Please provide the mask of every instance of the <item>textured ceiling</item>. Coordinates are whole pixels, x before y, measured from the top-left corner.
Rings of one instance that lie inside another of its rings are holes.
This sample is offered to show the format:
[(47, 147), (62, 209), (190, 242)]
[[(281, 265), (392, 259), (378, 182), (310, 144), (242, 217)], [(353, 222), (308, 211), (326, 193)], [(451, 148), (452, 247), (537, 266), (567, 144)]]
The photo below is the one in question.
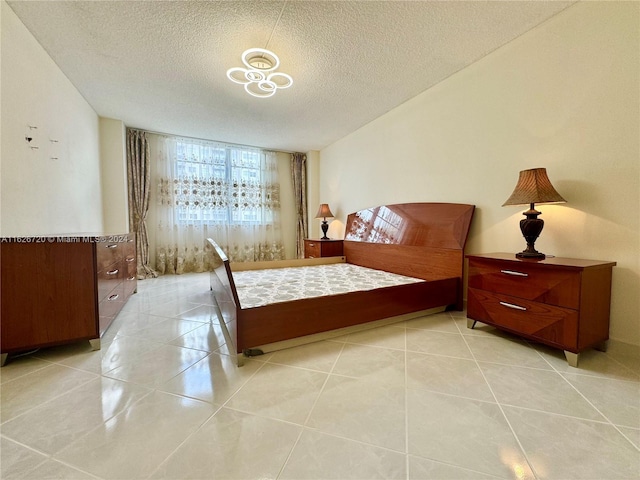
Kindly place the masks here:
[[(291, 151), (319, 150), (432, 86), (558, 13), (574, 2), (548, 1), (249, 1), (28, 1), (7, 1), (12, 9), (100, 116), (119, 119), (129, 126), (160, 132)], [(226, 69), (242, 66), (240, 54), (251, 47), (269, 48), (281, 57), (280, 70), (294, 77), (294, 86), (265, 99), (254, 98), (226, 78)]]

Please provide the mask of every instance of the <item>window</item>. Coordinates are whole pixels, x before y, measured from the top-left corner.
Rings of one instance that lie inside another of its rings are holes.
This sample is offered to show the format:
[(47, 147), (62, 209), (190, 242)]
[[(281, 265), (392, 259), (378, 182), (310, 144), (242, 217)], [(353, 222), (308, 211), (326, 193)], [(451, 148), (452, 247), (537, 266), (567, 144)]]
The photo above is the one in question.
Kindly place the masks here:
[(280, 222), (280, 194), (276, 153), (255, 148), (170, 136), (158, 136), (156, 145), (158, 154), (158, 187), (156, 217), (156, 268), (161, 274), (205, 271), (211, 267), (211, 259), (207, 252), (207, 238), (212, 238), (224, 249), (230, 260), (239, 262), (250, 261), (279, 260), (285, 257)]
[(268, 163), (262, 150), (245, 147), (235, 147), (219, 144), (185, 140), (177, 140), (175, 146), (175, 159), (173, 179), (176, 223), (181, 225), (226, 223), (232, 225), (263, 225), (272, 222), (271, 208), (279, 208), (279, 187), (269, 181), (268, 169), (276, 168)]

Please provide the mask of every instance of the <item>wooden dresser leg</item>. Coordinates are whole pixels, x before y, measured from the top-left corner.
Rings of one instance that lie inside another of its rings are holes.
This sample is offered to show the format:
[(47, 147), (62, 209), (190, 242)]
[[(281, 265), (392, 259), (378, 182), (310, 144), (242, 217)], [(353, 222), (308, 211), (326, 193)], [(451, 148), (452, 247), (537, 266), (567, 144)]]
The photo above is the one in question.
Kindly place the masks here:
[(3, 367), (6, 363), (8, 355), (8, 353), (3, 353), (1, 354), (0, 355), (0, 367)]
[(579, 353), (575, 353), (571, 352), (565, 350), (564, 353), (567, 361), (569, 365), (573, 367), (578, 368), (579, 358)]
[(97, 339), (90, 339), (89, 342), (92, 350), (95, 351), (100, 350), (101, 348), (101, 339), (99, 338), (95, 338)]
[(467, 328), (472, 329), (475, 327), (477, 321), (469, 318), (467, 318)]

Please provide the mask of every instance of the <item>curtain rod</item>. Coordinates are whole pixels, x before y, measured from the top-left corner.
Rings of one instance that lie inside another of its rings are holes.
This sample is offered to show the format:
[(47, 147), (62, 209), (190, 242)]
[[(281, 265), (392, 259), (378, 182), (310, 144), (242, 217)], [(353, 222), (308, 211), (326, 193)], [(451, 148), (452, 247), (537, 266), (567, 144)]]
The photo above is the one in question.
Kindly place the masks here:
[(276, 149), (272, 149), (250, 145), (233, 143), (234, 142), (225, 142), (217, 140), (207, 139), (183, 135), (179, 135), (149, 130), (142, 128), (126, 126), (127, 129), (133, 129), (143, 131), (147, 133), (163, 136), (170, 137), (178, 137), (200, 141), (213, 142), (233, 146), (242, 147), (246, 147), (264, 150), (290, 154), (297, 153), (301, 152), (296, 152)]

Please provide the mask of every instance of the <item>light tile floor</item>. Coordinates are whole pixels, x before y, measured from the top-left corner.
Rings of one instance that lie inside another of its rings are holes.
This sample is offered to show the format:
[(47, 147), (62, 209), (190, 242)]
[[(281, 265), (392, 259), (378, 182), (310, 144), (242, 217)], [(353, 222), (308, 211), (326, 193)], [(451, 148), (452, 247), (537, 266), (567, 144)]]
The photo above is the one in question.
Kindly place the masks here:
[(377, 479), (615, 479), (640, 478), (640, 355), (623, 344), (613, 343), (607, 353), (589, 351), (582, 355), (580, 369), (568, 366), (561, 352), (527, 342), (481, 325), (470, 331), (463, 313), (443, 313), (249, 359), (241, 369), (231, 362), (210, 298), (207, 273), (144, 280), (103, 339), (102, 351), (90, 352), (88, 342), (43, 350), (11, 361), (1, 371), (1, 479), (73, 478), (130, 479)]

